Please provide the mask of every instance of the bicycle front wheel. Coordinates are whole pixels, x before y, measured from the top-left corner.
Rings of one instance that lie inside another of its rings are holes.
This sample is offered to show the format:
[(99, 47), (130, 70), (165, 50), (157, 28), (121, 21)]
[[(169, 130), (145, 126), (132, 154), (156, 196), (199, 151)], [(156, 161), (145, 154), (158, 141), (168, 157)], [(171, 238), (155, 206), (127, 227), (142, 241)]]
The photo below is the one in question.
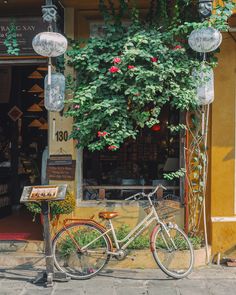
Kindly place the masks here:
[(163, 272), (172, 277), (178, 279), (183, 278), (190, 274), (192, 270), (194, 263), (194, 253), (192, 245), (187, 236), (176, 224), (170, 224), (154, 229), (154, 234), (151, 241), (152, 245), (152, 250), (153, 256), (156, 262)]
[(54, 262), (57, 269), (76, 279), (87, 279), (97, 274), (106, 265), (110, 258), (109, 252), (112, 247), (109, 237), (105, 234), (103, 229), (93, 224), (80, 222), (78, 223), (74, 223), (61, 230), (56, 236), (53, 241), (53, 250)]

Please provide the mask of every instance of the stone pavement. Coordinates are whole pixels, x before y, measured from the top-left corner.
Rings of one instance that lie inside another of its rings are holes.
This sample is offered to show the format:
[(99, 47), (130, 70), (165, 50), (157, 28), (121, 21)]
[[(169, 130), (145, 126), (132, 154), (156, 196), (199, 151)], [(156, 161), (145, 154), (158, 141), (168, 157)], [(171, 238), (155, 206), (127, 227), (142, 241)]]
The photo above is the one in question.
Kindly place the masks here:
[(189, 277), (181, 280), (174, 280), (169, 278), (158, 269), (154, 270), (141, 269), (137, 270), (106, 270), (100, 275), (89, 280), (80, 281), (74, 280), (64, 283), (55, 283), (52, 288), (46, 288), (41, 285), (36, 285), (32, 284), (32, 280), (37, 276), (39, 269), (31, 269), (26, 264), (24, 267), (4, 269), (0, 269), (0, 295), (88, 295), (92, 294), (99, 295), (184, 295), (236, 295), (236, 268), (217, 266), (210, 266), (195, 270)]

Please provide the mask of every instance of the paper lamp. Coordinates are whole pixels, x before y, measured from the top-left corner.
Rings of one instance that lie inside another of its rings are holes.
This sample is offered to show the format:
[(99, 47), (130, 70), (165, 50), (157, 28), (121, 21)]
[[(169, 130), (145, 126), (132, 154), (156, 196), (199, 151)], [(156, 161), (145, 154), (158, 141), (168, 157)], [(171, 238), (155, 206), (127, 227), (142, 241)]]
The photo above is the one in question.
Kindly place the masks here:
[(41, 79), (44, 77), (37, 71), (35, 71), (29, 75), (28, 78), (33, 79)]
[(48, 75), (46, 76), (44, 81), (45, 95), (45, 108), (49, 111), (55, 112), (59, 112), (64, 108), (65, 88), (65, 78), (63, 74), (55, 72), (56, 73), (52, 73), (51, 78), (50, 85), (48, 82)]
[(27, 91), (33, 93), (38, 93), (43, 92), (43, 89), (38, 85), (36, 84), (33, 86), (32, 87), (30, 90)]
[(29, 112), (42, 112), (43, 111), (41, 107), (39, 105), (35, 104), (31, 105), (27, 110)]
[(192, 31), (188, 39), (188, 43), (189, 45), (194, 51), (202, 53), (210, 52), (216, 50), (220, 45), (222, 41), (222, 34), (217, 30), (211, 27), (207, 27), (207, 28), (196, 29)]
[(41, 127), (42, 125), (40, 121), (36, 119), (32, 121), (28, 126), (29, 127)]
[(197, 94), (198, 104), (201, 105), (207, 105), (213, 102), (214, 100), (214, 73), (212, 68), (206, 65), (203, 65), (201, 69), (198, 73), (196, 73), (194, 74), (199, 76), (201, 82), (199, 84), (197, 88)]
[(49, 57), (57, 57), (65, 53), (67, 46), (68, 43), (66, 38), (61, 34), (54, 32), (41, 32), (34, 37), (32, 43), (33, 48), (38, 55)]

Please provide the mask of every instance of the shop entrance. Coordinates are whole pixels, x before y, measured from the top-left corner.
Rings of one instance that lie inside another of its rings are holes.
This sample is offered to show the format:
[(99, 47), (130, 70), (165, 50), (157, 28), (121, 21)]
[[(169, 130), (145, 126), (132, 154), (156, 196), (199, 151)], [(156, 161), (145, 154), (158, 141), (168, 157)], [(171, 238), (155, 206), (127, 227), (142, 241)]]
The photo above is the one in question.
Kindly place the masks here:
[(37, 185), (41, 185), (41, 164), (42, 154), (47, 144), (47, 112), (44, 107), (44, 92), (43, 88), (44, 80), (44, 67), (36, 66), (0, 66), (0, 78), (1, 82), (0, 91), (0, 240), (17, 239), (42, 239), (42, 226), (37, 218), (34, 223), (32, 222), (33, 216), (20, 202), (20, 197), (24, 186)]

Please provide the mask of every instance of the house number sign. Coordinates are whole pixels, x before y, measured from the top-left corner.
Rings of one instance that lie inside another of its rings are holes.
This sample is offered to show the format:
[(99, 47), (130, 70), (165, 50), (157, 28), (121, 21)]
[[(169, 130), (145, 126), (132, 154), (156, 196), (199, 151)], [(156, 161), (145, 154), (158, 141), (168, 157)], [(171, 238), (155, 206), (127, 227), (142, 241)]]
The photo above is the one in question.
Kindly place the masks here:
[(57, 142), (68, 141), (69, 137), (69, 135), (68, 131), (58, 131), (55, 133), (56, 139)]

